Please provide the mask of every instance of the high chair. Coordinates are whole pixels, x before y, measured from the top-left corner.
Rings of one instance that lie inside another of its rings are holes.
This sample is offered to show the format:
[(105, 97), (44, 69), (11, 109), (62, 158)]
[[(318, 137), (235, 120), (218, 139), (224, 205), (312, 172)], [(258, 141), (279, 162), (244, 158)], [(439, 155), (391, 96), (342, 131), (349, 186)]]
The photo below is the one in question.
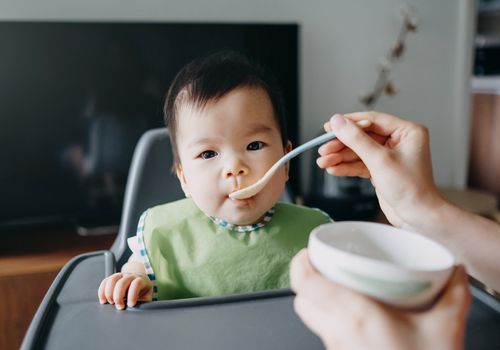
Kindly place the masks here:
[[(21, 349), (126, 349), (137, 348), (200, 349), (324, 349), (320, 339), (307, 329), (293, 310), (293, 293), (287, 289), (214, 297), (162, 301), (146, 303), (121, 311), (116, 310), (113, 305), (102, 305), (98, 302), (97, 289), (102, 279), (120, 269), (130, 255), (126, 239), (135, 235), (137, 223), (142, 212), (152, 206), (182, 198), (183, 194), (177, 179), (171, 172), (172, 158), (167, 130), (163, 128), (149, 131), (142, 136), (135, 150), (128, 178), (119, 232), (115, 241), (109, 251), (97, 251), (78, 256), (69, 261), (58, 274), (39, 307), (24, 338)], [(481, 290), (471, 286), (474, 298), (467, 328), (467, 347), (473, 349), (500, 348), (500, 335), (497, 331), (500, 324), (500, 302)], [(282, 200), (291, 201), (291, 194), (287, 190)]]

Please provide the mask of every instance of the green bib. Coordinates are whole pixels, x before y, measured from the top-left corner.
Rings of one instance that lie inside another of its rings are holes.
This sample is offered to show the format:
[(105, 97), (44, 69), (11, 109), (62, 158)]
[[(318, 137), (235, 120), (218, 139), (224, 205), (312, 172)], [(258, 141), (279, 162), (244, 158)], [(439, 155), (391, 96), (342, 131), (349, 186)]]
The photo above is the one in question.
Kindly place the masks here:
[(317, 226), (332, 221), (323, 211), (295, 205), (282, 203), (276, 204), (273, 218), (262, 227), (250, 232), (239, 232), (220, 226), (202, 212), (191, 199), (185, 199), (151, 208), (145, 213), (142, 231), (146, 265), (150, 264), (156, 280), (157, 295), (159, 300), (222, 295), (289, 287), (289, 264), (293, 256), (301, 249), (307, 246), (310, 231)]

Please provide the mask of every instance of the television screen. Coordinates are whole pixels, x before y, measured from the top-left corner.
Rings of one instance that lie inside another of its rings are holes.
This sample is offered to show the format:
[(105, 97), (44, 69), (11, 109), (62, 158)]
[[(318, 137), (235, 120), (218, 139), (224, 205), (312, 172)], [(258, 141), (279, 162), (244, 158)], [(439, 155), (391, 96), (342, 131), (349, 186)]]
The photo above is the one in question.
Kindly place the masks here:
[[(0, 42), (2, 46), (0, 57), (0, 231), (10, 230), (14, 227), (31, 227), (43, 225), (70, 225), (88, 227), (111, 226), (119, 223), (126, 180), (134, 147), (142, 133), (149, 129), (163, 126), (162, 106), (165, 93), (176, 72), (190, 60), (223, 49), (236, 50), (261, 63), (274, 73), (284, 92), (288, 121), (289, 137), (295, 145), (298, 140), (298, 25), (236, 24), (40, 22), (4, 22), (0, 23)], [(297, 191), (299, 184), (298, 168), (292, 164), (291, 173), (292, 188)]]

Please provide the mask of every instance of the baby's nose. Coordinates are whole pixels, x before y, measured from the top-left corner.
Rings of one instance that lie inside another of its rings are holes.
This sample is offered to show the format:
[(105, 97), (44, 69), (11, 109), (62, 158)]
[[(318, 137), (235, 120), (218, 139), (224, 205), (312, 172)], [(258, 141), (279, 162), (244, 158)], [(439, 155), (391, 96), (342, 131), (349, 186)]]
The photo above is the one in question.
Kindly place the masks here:
[(229, 178), (235, 176), (243, 176), (248, 174), (248, 169), (245, 165), (241, 164), (236, 165), (227, 167), (224, 171), (224, 176), (225, 178)]

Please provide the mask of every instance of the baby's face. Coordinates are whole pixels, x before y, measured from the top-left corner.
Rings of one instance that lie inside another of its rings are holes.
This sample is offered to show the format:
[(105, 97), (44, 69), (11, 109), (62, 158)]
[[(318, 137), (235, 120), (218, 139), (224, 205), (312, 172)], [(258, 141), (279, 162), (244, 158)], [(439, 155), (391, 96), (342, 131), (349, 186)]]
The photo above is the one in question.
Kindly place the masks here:
[(218, 100), (210, 102), (201, 110), (186, 104), (180, 108), (177, 121), (177, 146), (180, 162), (178, 173), (179, 179), (186, 195), (190, 196), (203, 212), (234, 224), (245, 225), (258, 222), (267, 210), (271, 208), (281, 195), (288, 177), (288, 167), (280, 168), (263, 190), (253, 197), (242, 200), (234, 200), (227, 197), (231, 192), (249, 186), (258, 180), (286, 151), (283, 147), (278, 125), (275, 119), (271, 102), (267, 94), (260, 88), (241, 87), (230, 92)]

